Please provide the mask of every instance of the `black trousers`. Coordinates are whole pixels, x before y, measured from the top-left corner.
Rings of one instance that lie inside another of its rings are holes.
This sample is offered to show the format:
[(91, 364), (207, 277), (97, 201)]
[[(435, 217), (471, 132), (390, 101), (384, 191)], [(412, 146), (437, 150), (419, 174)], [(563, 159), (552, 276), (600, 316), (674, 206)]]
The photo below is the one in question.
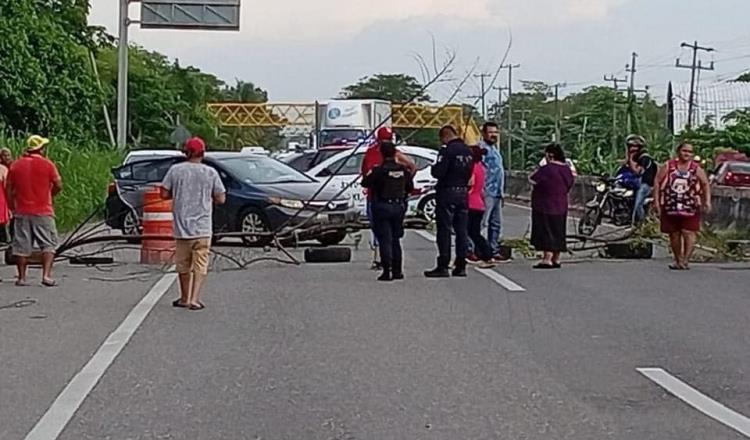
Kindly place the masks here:
[(451, 231), (455, 232), (456, 262), (457, 267), (465, 266), (466, 262), (468, 230), (468, 194), (466, 189), (448, 189), (438, 191), (436, 195), (436, 218), (438, 255), (437, 264), (439, 269), (446, 269), (450, 266), (451, 254)]
[(487, 261), (493, 257), (488, 243), (481, 233), (482, 225), (482, 221), (485, 211), (473, 210), (469, 210), (468, 215), (468, 234), (474, 245), (475, 254), (480, 260)]
[(403, 253), (402, 255), (401, 239), (404, 235), (404, 229), (403, 225), (406, 208), (405, 203), (390, 203), (375, 201), (371, 205), (373, 220), (373, 231), (379, 243), (380, 256), (384, 269), (391, 269), (396, 273), (400, 273), (402, 269)]

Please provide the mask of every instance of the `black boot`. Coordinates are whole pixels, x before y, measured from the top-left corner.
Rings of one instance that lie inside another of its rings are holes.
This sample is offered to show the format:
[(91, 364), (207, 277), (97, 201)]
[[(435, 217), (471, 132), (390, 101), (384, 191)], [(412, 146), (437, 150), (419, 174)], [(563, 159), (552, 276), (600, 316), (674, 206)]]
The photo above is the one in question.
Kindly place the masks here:
[(387, 263), (383, 263), (383, 270), (382, 274), (378, 277), (378, 281), (392, 281), (393, 279), (392, 274), (392, 270), (391, 265)]
[(450, 278), (450, 272), (448, 267), (450, 260), (439, 257), (437, 259), (437, 266), (435, 269), (426, 271), (424, 272), (424, 276), (428, 278)]
[(467, 264), (465, 259), (457, 259), (455, 262), (454, 268), (452, 272), (452, 276), (455, 277), (465, 277), (467, 276), (466, 269), (466, 264)]
[(404, 278), (402, 261), (395, 261), (393, 262), (392, 271), (392, 279), (395, 280), (403, 280)]

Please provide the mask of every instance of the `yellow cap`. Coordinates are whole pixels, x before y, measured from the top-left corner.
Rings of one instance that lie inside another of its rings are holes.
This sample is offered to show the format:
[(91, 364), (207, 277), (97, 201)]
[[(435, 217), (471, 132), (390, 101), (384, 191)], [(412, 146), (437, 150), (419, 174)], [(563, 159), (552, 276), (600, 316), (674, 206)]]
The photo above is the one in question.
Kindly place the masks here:
[(43, 137), (38, 135), (31, 135), (27, 140), (27, 151), (36, 151), (41, 149), (49, 143), (49, 139)]

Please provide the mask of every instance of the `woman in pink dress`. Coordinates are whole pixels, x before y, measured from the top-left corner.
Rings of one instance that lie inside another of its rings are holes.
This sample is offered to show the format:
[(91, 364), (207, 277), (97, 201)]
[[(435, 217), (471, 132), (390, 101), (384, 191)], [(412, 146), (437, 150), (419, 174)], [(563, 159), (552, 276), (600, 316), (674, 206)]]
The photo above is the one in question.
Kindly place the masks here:
[(482, 225), (482, 220), (486, 211), (484, 192), (486, 171), (482, 161), (485, 151), (477, 146), (472, 146), (471, 150), (474, 163), (472, 175), (470, 182), (470, 188), (468, 196), (468, 205), (469, 209), (468, 222), (468, 233), (469, 237), (473, 243), (476, 256), (479, 260), (479, 266), (483, 268), (489, 268), (494, 267), (492, 260), (492, 253), (488, 243), (481, 233)]

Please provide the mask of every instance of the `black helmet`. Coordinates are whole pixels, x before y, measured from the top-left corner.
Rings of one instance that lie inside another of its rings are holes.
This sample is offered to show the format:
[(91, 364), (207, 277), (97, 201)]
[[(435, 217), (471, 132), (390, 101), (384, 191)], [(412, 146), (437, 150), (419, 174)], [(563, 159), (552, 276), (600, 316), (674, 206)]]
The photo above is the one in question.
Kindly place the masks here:
[(640, 147), (642, 148), (646, 146), (646, 140), (641, 136), (636, 134), (632, 134), (628, 136), (627, 137), (625, 141), (625, 142), (627, 146), (635, 146)]

